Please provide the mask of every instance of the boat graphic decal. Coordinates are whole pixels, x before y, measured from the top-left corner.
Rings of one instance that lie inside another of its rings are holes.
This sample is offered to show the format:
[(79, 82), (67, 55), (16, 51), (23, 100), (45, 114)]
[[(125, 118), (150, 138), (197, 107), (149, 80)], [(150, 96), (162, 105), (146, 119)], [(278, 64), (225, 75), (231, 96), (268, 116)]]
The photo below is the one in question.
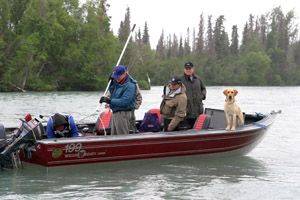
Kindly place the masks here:
[(56, 159), (60, 157), (63, 153), (63, 150), (59, 148), (55, 148), (54, 150), (53, 148), (52, 154), (52, 158)]

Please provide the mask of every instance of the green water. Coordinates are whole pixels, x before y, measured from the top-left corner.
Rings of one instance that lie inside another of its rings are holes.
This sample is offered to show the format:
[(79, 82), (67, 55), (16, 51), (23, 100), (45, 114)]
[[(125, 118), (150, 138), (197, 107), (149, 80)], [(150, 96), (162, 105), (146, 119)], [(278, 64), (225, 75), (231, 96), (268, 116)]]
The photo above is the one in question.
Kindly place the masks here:
[[(239, 91), (237, 98), (238, 103), (244, 112), (250, 113), (259, 112), (265, 112), (281, 109), (282, 113), (268, 131), (267, 135), (259, 146), (248, 155), (243, 157), (220, 159), (213, 158), (204, 159), (197, 156), (187, 157), (128, 161), (99, 164), (92, 164), (49, 168), (33, 165), (25, 164), (24, 169), (0, 171), (0, 199), (299, 199), (300, 193), (300, 124), (300, 95), (300, 87), (236, 87)], [(71, 113), (77, 121), (94, 113), (100, 94), (96, 92), (64, 92), (62, 93), (0, 93), (0, 122), (7, 126), (14, 126), (18, 124), (18, 119), (28, 112), (35, 115), (42, 114), (46, 115), (57, 112)], [(144, 111), (154, 107), (159, 107), (161, 99), (161, 87), (155, 87), (150, 91), (142, 91), (144, 99), (143, 105), (137, 113), (137, 118), (142, 118)], [(222, 92), (225, 87), (207, 87), (208, 95), (204, 106), (222, 109), (224, 100)], [(95, 120), (96, 116), (86, 117), (87, 122)]]

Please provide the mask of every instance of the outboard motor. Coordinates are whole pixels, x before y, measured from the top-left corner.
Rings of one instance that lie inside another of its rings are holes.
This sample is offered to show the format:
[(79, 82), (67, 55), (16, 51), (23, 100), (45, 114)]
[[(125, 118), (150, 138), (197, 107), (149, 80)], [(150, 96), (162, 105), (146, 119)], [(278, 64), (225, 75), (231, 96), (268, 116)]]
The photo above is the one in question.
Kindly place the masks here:
[(19, 153), (21, 149), (29, 151), (28, 150), (29, 148), (34, 146), (37, 140), (40, 140), (45, 132), (42, 123), (37, 120), (38, 119), (33, 119), (29, 121), (25, 121), (21, 119), (22, 123), (21, 127), (19, 129), (16, 134), (14, 134), (11, 140), (7, 142), (6, 147), (1, 151), (0, 152), (0, 168), (18, 168), (21, 164), (20, 158), (19, 157)]

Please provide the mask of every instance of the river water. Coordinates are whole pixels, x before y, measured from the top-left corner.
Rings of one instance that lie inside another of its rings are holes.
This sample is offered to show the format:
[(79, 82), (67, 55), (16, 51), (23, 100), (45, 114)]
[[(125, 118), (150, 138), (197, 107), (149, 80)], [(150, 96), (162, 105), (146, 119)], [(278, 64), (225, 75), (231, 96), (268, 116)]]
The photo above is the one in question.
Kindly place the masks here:
[[(49, 168), (26, 164), (24, 169), (0, 171), (0, 199), (227, 199), (300, 199), (300, 87), (236, 87), (239, 92), (237, 99), (238, 103), (244, 112), (251, 113), (259, 112), (264, 113), (274, 110), (282, 110), (282, 114), (277, 118), (264, 139), (253, 151), (246, 156), (238, 158), (216, 159), (204, 159), (196, 156), (132, 161)], [(0, 93), (0, 120), (6, 127), (19, 125), (18, 119), (23, 117), (27, 113), (37, 116), (41, 114), (46, 116), (56, 112), (61, 112), (72, 114), (77, 121), (91, 121), (96, 120), (95, 110), (101, 93), (93, 92), (61, 92), (39, 93), (34, 92), (30, 93)], [(137, 112), (137, 118), (142, 118), (145, 111), (151, 108), (158, 107), (160, 103), (162, 87), (154, 87), (149, 91), (142, 91), (143, 97), (143, 104)], [(207, 98), (204, 103), (206, 107), (223, 109), (224, 100), (223, 91), (226, 87), (207, 87)]]

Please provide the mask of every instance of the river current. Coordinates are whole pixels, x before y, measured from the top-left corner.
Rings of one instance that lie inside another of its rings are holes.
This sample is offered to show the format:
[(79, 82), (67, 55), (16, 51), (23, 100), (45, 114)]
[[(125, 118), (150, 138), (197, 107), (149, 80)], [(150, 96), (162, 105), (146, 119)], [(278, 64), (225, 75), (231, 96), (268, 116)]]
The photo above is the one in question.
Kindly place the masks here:
[[(243, 112), (250, 113), (260, 112), (265, 113), (275, 110), (282, 110), (262, 142), (251, 152), (246, 156), (237, 158), (217, 159), (204, 159), (197, 156), (168, 158), (107, 163), (103, 164), (89, 164), (74, 166), (47, 168), (35, 165), (25, 164), (24, 169), (0, 171), (0, 199), (121, 199), (234, 199), (300, 199), (300, 87), (235, 87), (239, 92), (237, 96), (237, 101)], [(30, 113), (34, 116), (44, 115), (45, 117), (56, 112), (72, 114), (77, 122), (95, 121), (97, 117), (96, 110), (101, 93), (96, 92), (30, 92), (26, 93), (0, 93), (0, 122), (7, 127), (18, 126), (19, 118), (23, 118), (26, 113)], [(151, 91), (142, 91), (143, 103), (141, 107), (136, 113), (138, 119), (142, 118), (145, 112), (151, 108), (158, 108), (161, 100), (162, 87), (152, 87)], [(224, 99), (223, 91), (226, 87), (207, 87), (207, 98), (204, 102), (205, 107), (223, 109)]]

